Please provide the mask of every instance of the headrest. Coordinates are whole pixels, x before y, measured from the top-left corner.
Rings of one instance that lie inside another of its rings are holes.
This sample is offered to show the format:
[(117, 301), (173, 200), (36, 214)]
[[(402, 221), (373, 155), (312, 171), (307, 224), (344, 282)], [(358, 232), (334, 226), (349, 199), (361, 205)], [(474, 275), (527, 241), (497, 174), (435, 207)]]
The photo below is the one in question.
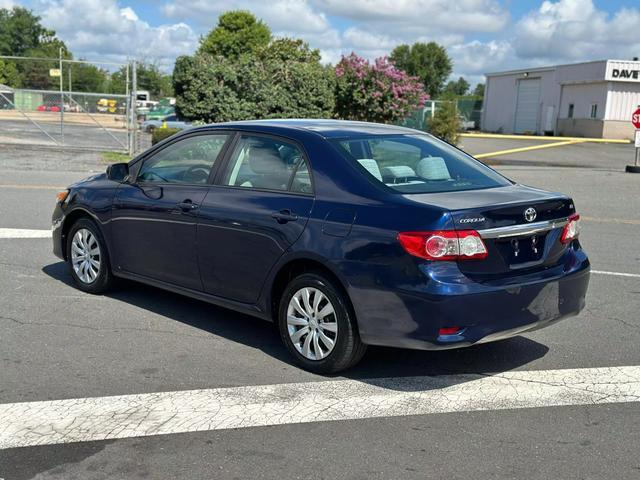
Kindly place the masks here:
[(377, 162), (373, 159), (358, 159), (357, 161), (371, 174), (380, 181), (382, 181), (382, 176)]
[(447, 180), (451, 179), (445, 160), (441, 157), (425, 157), (420, 160), (417, 166), (417, 172), (418, 176), (428, 180)]
[(258, 143), (250, 146), (249, 157), (249, 161), (251, 169), (254, 173), (263, 175), (278, 173), (286, 168), (284, 161), (282, 160), (276, 147), (272, 145), (264, 143)]
[(401, 178), (407, 178), (416, 176), (416, 172), (410, 167), (406, 165), (399, 165), (397, 166), (390, 166), (382, 168), (382, 174), (383, 178), (394, 178), (392, 179)]

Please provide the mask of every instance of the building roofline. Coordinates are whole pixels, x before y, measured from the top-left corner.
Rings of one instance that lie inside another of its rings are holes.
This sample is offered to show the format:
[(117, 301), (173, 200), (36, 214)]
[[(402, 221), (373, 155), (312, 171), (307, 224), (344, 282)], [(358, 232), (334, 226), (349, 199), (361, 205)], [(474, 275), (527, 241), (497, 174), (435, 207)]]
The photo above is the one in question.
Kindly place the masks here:
[(485, 77), (519, 74), (530, 72), (538, 72), (554, 70), (561, 67), (582, 65), (589, 64), (612, 62), (637, 63), (640, 65), (640, 61), (613, 59), (600, 59), (598, 60), (594, 60), (581, 62), (560, 64), (556, 65), (537, 67), (517, 69), (505, 71), (493, 72), (484, 73)]

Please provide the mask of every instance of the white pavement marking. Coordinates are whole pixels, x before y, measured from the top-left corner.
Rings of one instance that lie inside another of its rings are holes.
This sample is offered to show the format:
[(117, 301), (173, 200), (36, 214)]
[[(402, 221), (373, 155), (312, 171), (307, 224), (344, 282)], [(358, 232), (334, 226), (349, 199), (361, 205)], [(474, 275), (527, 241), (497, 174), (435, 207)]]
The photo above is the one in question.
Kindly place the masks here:
[(316, 422), (442, 413), (558, 406), (640, 402), (640, 366), (509, 372), (491, 375), (472, 374), (360, 380), (341, 380), (156, 393), (6, 404), (0, 405), (0, 449), (18, 447), (227, 429)]
[(629, 277), (634, 278), (640, 278), (640, 274), (636, 274), (619, 272), (603, 271), (595, 270), (591, 270), (591, 273), (596, 274), (606, 275), (613, 276)]
[(11, 228), (0, 228), (0, 239), (17, 239), (40, 238), (51, 238), (52, 234), (51, 230), (20, 229)]

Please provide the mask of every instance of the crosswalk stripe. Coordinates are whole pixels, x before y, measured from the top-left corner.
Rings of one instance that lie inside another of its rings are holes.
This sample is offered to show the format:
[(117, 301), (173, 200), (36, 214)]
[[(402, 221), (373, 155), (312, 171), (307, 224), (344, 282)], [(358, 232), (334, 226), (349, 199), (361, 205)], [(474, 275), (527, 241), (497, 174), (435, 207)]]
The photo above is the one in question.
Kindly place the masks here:
[(604, 271), (596, 270), (592, 270), (591, 273), (596, 274), (613, 276), (617, 276), (635, 278), (640, 278), (640, 274), (625, 273), (621, 272)]
[(40, 238), (50, 238), (52, 235), (52, 231), (49, 229), (46, 230), (42, 229), (28, 229), (6, 228), (0, 228), (0, 239), (17, 239)]
[(0, 405), (0, 448), (7, 448), (192, 432), (329, 421), (444, 413), (578, 405), (597, 405), (613, 403), (640, 402), (640, 366), (611, 367), (538, 371), (516, 371), (490, 375), (472, 374), (355, 380), (340, 380), (155, 393), (4, 404)]

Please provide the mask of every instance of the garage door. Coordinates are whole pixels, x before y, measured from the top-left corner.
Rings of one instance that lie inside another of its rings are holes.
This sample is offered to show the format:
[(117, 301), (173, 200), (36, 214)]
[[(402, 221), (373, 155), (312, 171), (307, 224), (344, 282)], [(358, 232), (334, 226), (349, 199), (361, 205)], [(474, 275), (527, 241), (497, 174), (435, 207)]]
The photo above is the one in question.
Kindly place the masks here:
[(518, 81), (516, 115), (514, 133), (538, 132), (538, 124), (540, 100), (540, 94), (541, 82), (539, 78), (537, 79), (523, 79)]

